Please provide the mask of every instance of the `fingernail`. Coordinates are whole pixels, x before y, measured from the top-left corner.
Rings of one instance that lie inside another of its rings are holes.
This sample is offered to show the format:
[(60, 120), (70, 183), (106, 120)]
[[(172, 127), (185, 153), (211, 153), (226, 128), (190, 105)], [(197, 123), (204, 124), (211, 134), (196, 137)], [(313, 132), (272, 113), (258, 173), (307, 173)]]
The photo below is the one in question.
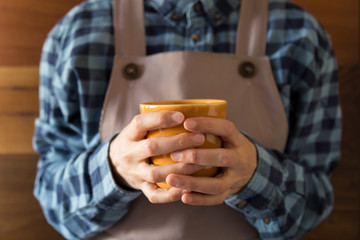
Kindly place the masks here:
[(204, 138), (203, 134), (197, 134), (194, 136), (194, 140), (196, 144), (202, 144), (204, 142)]
[(193, 202), (193, 198), (189, 195), (184, 196), (184, 194), (181, 199), (183, 203), (189, 204)]
[(173, 152), (175, 153), (171, 153), (171, 158), (175, 161), (180, 161), (181, 160), (183, 155), (182, 152)]
[(179, 179), (175, 177), (173, 178), (169, 181), (169, 185), (176, 187), (177, 187), (179, 183)]
[(193, 120), (188, 120), (186, 123), (186, 127), (190, 130), (196, 127), (197, 125), (197, 123)]
[(177, 112), (173, 114), (172, 113), (172, 118), (174, 121), (179, 123), (183, 121), (183, 114), (182, 114), (178, 112)]

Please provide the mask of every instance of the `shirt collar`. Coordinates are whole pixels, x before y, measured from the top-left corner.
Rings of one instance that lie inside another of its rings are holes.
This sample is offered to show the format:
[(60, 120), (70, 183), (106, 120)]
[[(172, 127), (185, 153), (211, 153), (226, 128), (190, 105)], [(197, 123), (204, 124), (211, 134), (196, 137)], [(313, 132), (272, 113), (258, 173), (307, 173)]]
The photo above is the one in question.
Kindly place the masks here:
[[(209, 19), (211, 19), (211, 23), (216, 26), (222, 24), (226, 19), (229, 14), (233, 11), (238, 11), (239, 7), (241, 3), (241, 0), (146, 0), (146, 4), (147, 4), (153, 8), (162, 15), (170, 21), (174, 13), (180, 18), (184, 16), (189, 9), (193, 7), (196, 3), (201, 2), (205, 13), (209, 16)], [(217, 20), (215, 16), (215, 15), (217, 15)]]

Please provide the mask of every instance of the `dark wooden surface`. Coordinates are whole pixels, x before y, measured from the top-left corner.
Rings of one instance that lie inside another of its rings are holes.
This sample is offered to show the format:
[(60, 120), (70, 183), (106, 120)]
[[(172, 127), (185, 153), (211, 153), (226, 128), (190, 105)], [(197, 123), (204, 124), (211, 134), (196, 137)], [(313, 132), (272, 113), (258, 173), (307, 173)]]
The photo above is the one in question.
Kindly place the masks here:
[[(46, 223), (39, 206), (32, 194), (37, 158), (31, 147), (31, 139), (33, 131), (33, 122), (38, 113), (37, 93), (38, 95), (38, 66), (42, 44), (49, 30), (65, 12), (82, 0), (0, 0), (0, 240), (22, 240), (63, 239)], [(332, 37), (340, 67), (340, 93), (344, 119), (343, 125), (342, 152), (341, 162), (335, 171), (331, 179), (335, 190), (335, 204), (331, 215), (317, 227), (304, 237), (304, 239), (333, 239), (356, 240), (360, 239), (360, 188), (359, 184), (360, 128), (360, 98), (359, 25), (359, 0), (349, 0), (340, 2), (336, 0), (293, 0), (311, 11), (323, 24)]]
[(64, 239), (47, 224), (39, 206), (32, 193), (36, 170), (37, 156), (34, 154), (12, 154), (0, 155), (0, 240), (49, 240)]

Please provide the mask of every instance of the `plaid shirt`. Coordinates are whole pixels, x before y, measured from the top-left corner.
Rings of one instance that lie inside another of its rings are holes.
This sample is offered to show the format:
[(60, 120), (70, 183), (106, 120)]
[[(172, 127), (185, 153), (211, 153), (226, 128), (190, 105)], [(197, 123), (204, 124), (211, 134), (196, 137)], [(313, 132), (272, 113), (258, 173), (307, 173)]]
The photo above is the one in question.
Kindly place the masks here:
[[(40, 155), (34, 193), (41, 205), (48, 221), (66, 238), (78, 239), (96, 235), (119, 221), (127, 212), (129, 203), (140, 195), (140, 191), (128, 191), (117, 186), (113, 180), (108, 161), (109, 140), (100, 144), (98, 128), (103, 103), (111, 72), (114, 54), (112, 10), (112, 0), (88, 0), (71, 10), (50, 32), (44, 45), (40, 68), (40, 117), (35, 121), (34, 148)], [(341, 115), (339, 104), (336, 60), (329, 38), (318, 22), (307, 12), (295, 5), (282, 0), (269, 0), (269, 18), (267, 38), (267, 54), (270, 58), (273, 72), (289, 122), (289, 135), (285, 152), (281, 153), (266, 148), (256, 143), (258, 154), (258, 167), (251, 181), (240, 193), (228, 197), (225, 203), (237, 210), (256, 228), (263, 239), (297, 239), (316, 225), (330, 213), (333, 202), (333, 191), (329, 179), (330, 174), (337, 164), (340, 155)], [(235, 50), (236, 31), (240, 4), (240, 0), (201, 0), (203, 8), (200, 12), (194, 10), (195, 1), (175, 0), (145, 0), (147, 53), (152, 54), (160, 52), (180, 50), (189, 51), (208, 51), (233, 54)], [(195, 42), (190, 38), (194, 32), (201, 37)], [(171, 18), (174, 12), (178, 17), (176, 24)], [(221, 18), (216, 21), (213, 13), (220, 13)]]

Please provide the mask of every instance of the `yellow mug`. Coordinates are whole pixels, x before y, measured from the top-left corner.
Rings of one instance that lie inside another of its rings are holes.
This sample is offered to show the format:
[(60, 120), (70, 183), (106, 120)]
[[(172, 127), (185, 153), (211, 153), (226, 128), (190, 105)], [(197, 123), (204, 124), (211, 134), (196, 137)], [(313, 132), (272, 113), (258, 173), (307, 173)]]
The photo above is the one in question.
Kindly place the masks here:
[[(176, 100), (149, 102), (140, 104), (140, 113), (164, 111), (178, 111), (184, 114), (185, 118), (200, 117), (226, 118), (226, 109), (227, 103), (225, 100), (211, 99), (187, 99), (183, 100)], [(162, 136), (174, 136), (188, 131), (181, 125), (176, 127), (156, 130), (148, 132), (147, 138)], [(197, 148), (222, 148), (222, 141), (220, 137), (209, 134), (204, 134), (205, 138), (204, 143)], [(152, 157), (151, 160), (154, 165), (159, 165), (175, 163), (171, 158), (170, 154), (161, 155)], [(211, 177), (216, 175), (218, 171), (218, 168), (209, 166), (194, 173), (193, 176), (204, 176)], [(156, 184), (161, 188), (170, 188), (170, 186), (164, 182)]]

